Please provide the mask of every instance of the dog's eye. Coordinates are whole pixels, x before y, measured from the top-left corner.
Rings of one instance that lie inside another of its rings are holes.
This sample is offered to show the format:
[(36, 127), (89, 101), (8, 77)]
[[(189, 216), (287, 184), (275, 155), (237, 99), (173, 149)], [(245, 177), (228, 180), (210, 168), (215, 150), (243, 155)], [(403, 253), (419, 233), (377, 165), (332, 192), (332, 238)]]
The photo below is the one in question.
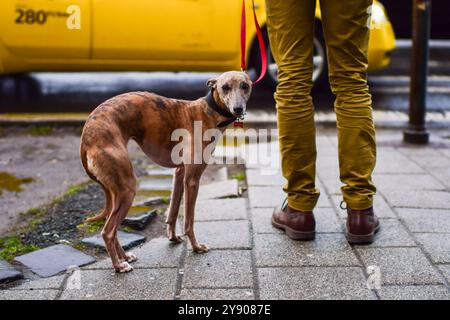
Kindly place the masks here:
[(245, 82), (243, 82), (240, 84), (240, 88), (246, 91), (249, 89), (249, 85)]
[(226, 84), (225, 83), (222, 87), (222, 90), (225, 92), (232, 90), (231, 89), (230, 85)]

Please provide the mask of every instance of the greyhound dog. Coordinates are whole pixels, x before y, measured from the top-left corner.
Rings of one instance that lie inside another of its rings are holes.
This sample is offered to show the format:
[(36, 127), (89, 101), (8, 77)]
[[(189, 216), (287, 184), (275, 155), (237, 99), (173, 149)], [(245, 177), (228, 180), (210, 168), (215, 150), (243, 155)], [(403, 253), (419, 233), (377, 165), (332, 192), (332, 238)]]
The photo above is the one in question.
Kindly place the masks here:
[[(194, 220), (195, 204), (199, 188), (199, 180), (208, 163), (203, 159), (198, 163), (187, 162), (175, 163), (172, 158), (172, 149), (178, 143), (170, 138), (175, 129), (184, 128), (193, 137), (194, 121), (201, 121), (203, 132), (216, 127), (222, 134), (226, 126), (244, 114), (247, 102), (251, 94), (252, 82), (245, 72), (230, 71), (207, 81), (210, 91), (207, 96), (191, 101), (166, 98), (149, 92), (132, 92), (119, 95), (102, 103), (90, 114), (83, 129), (81, 138), (80, 153), (82, 164), (90, 178), (100, 184), (104, 191), (106, 199), (106, 205), (101, 213), (86, 220), (91, 221), (107, 219), (101, 234), (116, 272), (128, 272), (134, 270), (129, 263), (136, 261), (137, 257), (132, 253), (125, 253), (117, 238), (117, 230), (126, 216), (136, 194), (136, 178), (128, 155), (127, 144), (130, 139), (134, 139), (147, 156), (156, 163), (164, 167), (175, 168), (172, 192), (167, 217), (167, 234), (170, 241), (178, 243), (183, 240), (176, 233), (176, 222), (183, 193), (185, 202), (184, 233), (188, 238), (194, 252), (203, 253), (209, 250), (207, 246), (197, 242), (194, 232)], [(201, 149), (206, 148), (209, 142), (201, 141)], [(190, 139), (189, 144), (194, 145), (194, 139)]]

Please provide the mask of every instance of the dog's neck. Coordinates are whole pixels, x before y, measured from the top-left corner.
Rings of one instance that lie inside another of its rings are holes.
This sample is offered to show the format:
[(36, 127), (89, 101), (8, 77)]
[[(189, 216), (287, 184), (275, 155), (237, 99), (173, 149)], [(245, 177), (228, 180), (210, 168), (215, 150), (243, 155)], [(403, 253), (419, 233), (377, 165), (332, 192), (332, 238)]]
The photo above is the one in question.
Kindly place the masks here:
[(220, 98), (218, 92), (212, 88), (205, 98), (208, 107), (213, 110), (217, 117), (217, 128), (223, 128), (235, 121), (236, 117), (228, 110), (226, 106)]

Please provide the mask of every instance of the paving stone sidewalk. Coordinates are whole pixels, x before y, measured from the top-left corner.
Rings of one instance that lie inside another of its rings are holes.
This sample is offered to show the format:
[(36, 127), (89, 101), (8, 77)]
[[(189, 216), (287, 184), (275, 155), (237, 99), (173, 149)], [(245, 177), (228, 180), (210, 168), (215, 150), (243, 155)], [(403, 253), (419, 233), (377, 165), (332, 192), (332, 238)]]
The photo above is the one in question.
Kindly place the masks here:
[(247, 197), (224, 199), (201, 199), (198, 204), (196, 231), (199, 240), (208, 244), (212, 250), (204, 255), (193, 254), (186, 242), (175, 246), (163, 238), (154, 239), (134, 250), (140, 260), (134, 264), (135, 270), (128, 274), (114, 274), (108, 259), (83, 267), (75, 273), (31, 281), (23, 281), (20, 285), (0, 292), (0, 299), (403, 299), (450, 299), (450, 140), (434, 138), (432, 144), (425, 147), (414, 147), (401, 144), (401, 131), (378, 131), (378, 156), (374, 179), (379, 191), (375, 198), (375, 209), (381, 220), (382, 228), (374, 244), (366, 246), (349, 246), (344, 235), (345, 213), (339, 206), (341, 198), (338, 168), (336, 136), (334, 130), (318, 130), (317, 184), (322, 193), (315, 212), (317, 220), (317, 236), (314, 242), (292, 241), (270, 225), (272, 207), (283, 200), (282, 186), (284, 182), (280, 173), (254, 164), (247, 165)]

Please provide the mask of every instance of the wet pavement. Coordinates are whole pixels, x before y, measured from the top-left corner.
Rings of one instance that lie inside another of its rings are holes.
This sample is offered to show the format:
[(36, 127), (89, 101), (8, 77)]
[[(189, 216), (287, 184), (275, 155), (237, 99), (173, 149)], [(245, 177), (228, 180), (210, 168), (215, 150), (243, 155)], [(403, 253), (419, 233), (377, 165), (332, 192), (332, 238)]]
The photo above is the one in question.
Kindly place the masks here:
[(317, 184), (322, 193), (315, 210), (317, 233), (315, 241), (305, 242), (291, 240), (270, 224), (272, 208), (283, 200), (282, 187), (284, 180), (278, 170), (268, 175), (267, 166), (276, 167), (276, 163), (247, 163), (246, 170), (247, 193), (232, 199), (199, 200), (197, 204), (199, 215), (195, 225), (198, 241), (210, 244), (211, 251), (203, 255), (194, 254), (186, 242), (174, 246), (165, 237), (153, 238), (134, 251), (139, 259), (134, 265), (136, 270), (127, 274), (114, 274), (108, 259), (83, 267), (75, 272), (43, 279), (21, 280), (0, 291), (0, 299), (277, 299), (355, 299), (359, 300), (398, 299), (450, 299), (450, 230), (448, 224), (450, 212), (450, 151), (449, 130), (432, 131), (430, 146), (414, 146), (402, 143), (401, 132), (394, 130), (378, 130), (378, 159), (374, 177), (378, 190), (373, 204), (381, 222), (381, 229), (372, 245), (348, 245), (344, 235), (346, 213), (338, 206), (342, 198), (338, 176), (337, 138), (335, 130), (318, 129), (318, 143)]
[(55, 198), (62, 195), (70, 186), (86, 181), (87, 177), (79, 159), (79, 136), (74, 133), (62, 132), (46, 136), (33, 136), (25, 133), (8, 135), (0, 138), (0, 172), (6, 172), (20, 179), (31, 178), (32, 182), (21, 185), (21, 191), (16, 192), (4, 191), (0, 197), (0, 206), (2, 210), (0, 214), (1, 221), (0, 226), (0, 236), (20, 222), (22, 213), (50, 202)]

